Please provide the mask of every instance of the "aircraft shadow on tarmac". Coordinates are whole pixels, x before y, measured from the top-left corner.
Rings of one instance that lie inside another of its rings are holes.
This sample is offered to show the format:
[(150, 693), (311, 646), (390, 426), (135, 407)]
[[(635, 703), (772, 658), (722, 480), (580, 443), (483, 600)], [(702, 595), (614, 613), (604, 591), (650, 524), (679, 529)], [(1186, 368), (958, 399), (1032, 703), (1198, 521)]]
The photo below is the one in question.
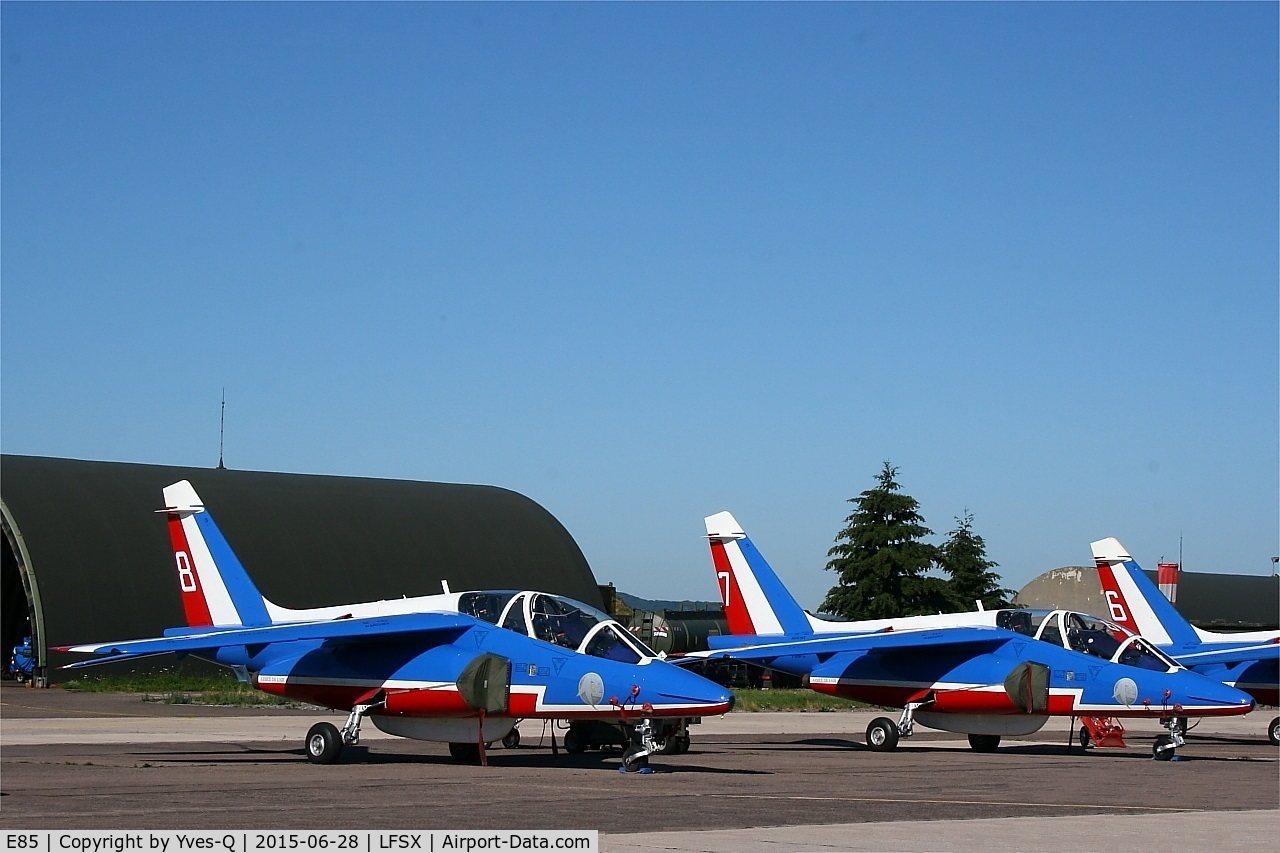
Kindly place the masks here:
[[(944, 746), (923, 742), (900, 745), (896, 751), (905, 755), (940, 754), (974, 757), (989, 755), (997, 759), (1001, 756), (1028, 756), (1087, 757), (1091, 760), (1152, 760), (1148, 746), (1140, 739), (1125, 749), (1089, 749), (1086, 753), (1078, 745), (1059, 742), (1045, 742), (1004, 746), (992, 753), (977, 753), (958, 745)], [(865, 743), (839, 738), (804, 738), (797, 740), (767, 740), (724, 743), (727, 749), (744, 748), (763, 752), (786, 751), (874, 753)], [(1218, 762), (1267, 761), (1272, 759), (1235, 756), (1214, 755), (1196, 751), (1194, 741), (1189, 743), (1174, 759), (1178, 761)], [(1225, 745), (1244, 745), (1250, 741), (1236, 738), (1213, 738), (1205, 737), (1198, 740), (1206, 747), (1214, 743)]]
[[(153, 751), (132, 753), (133, 759), (145, 764), (196, 764), (219, 765), (270, 764), (293, 762), (309, 766), (304, 748), (285, 748), (277, 749), (228, 744), (226, 748), (219, 750), (161, 752)], [(599, 751), (571, 754), (563, 751), (556, 755), (545, 749), (518, 748), (495, 749), (488, 752), (489, 766), (494, 769), (597, 769), (617, 772), (621, 763), (621, 753), (617, 751)], [(450, 756), (415, 752), (378, 752), (363, 746), (347, 747), (337, 766), (368, 766), (419, 765), (466, 768), (479, 765), (457, 763)], [(715, 767), (687, 763), (687, 758), (655, 763), (651, 766), (655, 773), (704, 773), (720, 775), (770, 775), (770, 771)]]

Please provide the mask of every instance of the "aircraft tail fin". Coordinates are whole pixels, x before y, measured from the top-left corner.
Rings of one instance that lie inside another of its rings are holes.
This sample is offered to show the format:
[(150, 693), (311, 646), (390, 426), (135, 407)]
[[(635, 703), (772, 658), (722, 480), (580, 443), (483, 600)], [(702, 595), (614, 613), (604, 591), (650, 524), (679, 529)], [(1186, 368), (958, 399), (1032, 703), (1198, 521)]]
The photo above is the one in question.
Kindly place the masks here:
[(265, 626), (272, 623), (266, 601), (251, 580), (189, 481), (183, 480), (164, 488), (165, 509), (158, 511), (166, 514), (172, 548), (187, 624), (191, 627)]
[(800, 636), (814, 633), (809, 618), (746, 535), (742, 528), (729, 512), (722, 512), (705, 518), (714, 568), (731, 635), (779, 635)]
[(1111, 618), (1128, 629), (1142, 635), (1158, 645), (1175, 644), (1181, 648), (1189, 648), (1199, 645), (1201, 641), (1195, 630), (1175, 608), (1160, 590), (1145, 574), (1117, 539), (1108, 538), (1091, 543), (1101, 585), (1109, 607)]

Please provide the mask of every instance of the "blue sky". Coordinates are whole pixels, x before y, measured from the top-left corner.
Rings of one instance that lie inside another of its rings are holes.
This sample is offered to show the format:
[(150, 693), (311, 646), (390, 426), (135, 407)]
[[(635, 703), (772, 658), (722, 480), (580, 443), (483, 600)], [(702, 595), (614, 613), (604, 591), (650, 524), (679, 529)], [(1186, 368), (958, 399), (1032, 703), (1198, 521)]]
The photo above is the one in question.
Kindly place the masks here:
[(0, 7), (2, 233), (0, 436), (3, 452), (197, 466), (217, 463), (219, 396), (227, 389), (226, 463), (234, 468), (495, 484), (526, 494), (550, 510), (577, 539), (599, 579), (646, 598), (715, 597), (701, 517), (729, 508), (808, 607), (835, 581), (822, 567), (850, 506), (888, 459), (940, 540), (967, 509), (1010, 587), (1057, 566), (1090, 562), (1089, 541), (1114, 534), (1148, 567), (1183, 548), (1186, 569), (1266, 574), (1280, 547), (1277, 6), (1273, 4), (8, 4)]

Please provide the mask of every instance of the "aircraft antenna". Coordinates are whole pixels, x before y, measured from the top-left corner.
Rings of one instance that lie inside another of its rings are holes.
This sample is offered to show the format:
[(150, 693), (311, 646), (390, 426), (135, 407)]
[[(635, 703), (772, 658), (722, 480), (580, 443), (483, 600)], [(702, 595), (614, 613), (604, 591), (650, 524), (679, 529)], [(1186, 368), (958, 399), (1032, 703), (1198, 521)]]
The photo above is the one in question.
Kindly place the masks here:
[(225, 469), (223, 454), (225, 430), (225, 385), (222, 390), (220, 422), (219, 457), (217, 469), (221, 470)]

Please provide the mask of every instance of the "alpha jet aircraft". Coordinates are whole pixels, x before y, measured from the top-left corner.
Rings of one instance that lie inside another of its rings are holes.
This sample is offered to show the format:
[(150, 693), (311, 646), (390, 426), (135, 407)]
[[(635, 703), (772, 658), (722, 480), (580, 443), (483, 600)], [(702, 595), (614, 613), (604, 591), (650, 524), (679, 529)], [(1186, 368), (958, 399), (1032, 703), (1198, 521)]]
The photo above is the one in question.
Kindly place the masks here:
[[(1220, 633), (1199, 629), (1190, 624), (1150, 580), (1118, 539), (1108, 538), (1091, 543), (1100, 581), (1112, 618), (1127, 628), (1141, 632), (1179, 663), (1199, 673), (1245, 691), (1261, 704), (1272, 706), (1280, 705), (1280, 631)], [(1280, 744), (1280, 717), (1274, 717), (1268, 725), (1268, 736), (1272, 744)]]
[(872, 749), (889, 750), (912, 734), (915, 721), (932, 728), (968, 734), (973, 750), (994, 751), (1003, 735), (1025, 735), (1039, 730), (1051, 716), (1139, 717), (1160, 720), (1171, 732), (1157, 738), (1153, 757), (1169, 759), (1180, 742), (1176, 733), (1176, 717), (1246, 714), (1253, 701), (1244, 693), (1188, 671), (1136, 637), (1125, 644), (1129, 663), (1097, 657), (998, 626), (947, 621), (998, 618), (998, 612), (911, 617), (883, 622), (834, 622), (813, 617), (800, 607), (730, 513), (722, 512), (705, 519), (717, 581), (728, 621), (729, 635), (708, 638), (713, 650), (687, 656), (746, 660), (802, 676), (812, 690), (904, 710), (898, 721), (878, 717), (868, 726), (867, 739)]
[(316, 763), (334, 763), (344, 746), (358, 743), (361, 723), (366, 716), (383, 732), (407, 738), (448, 742), (452, 756), (461, 761), (484, 760), (484, 746), (508, 735), (519, 718), (624, 722), (635, 742), (623, 755), (623, 769), (641, 770), (685, 719), (722, 714), (732, 708), (733, 696), (721, 686), (656, 658), (611, 619), (576, 601), (537, 593), (460, 593), (301, 610), (280, 607), (260, 594), (189, 482), (183, 480), (164, 489), (165, 509), (187, 626), (166, 630), (165, 637), (62, 647), (60, 651), (97, 654), (98, 659), (71, 664), (71, 668), (161, 653), (191, 654), (232, 668), (240, 677), (266, 693), (350, 712), (342, 729), (324, 721), (313, 726), (304, 741), (307, 758)]

